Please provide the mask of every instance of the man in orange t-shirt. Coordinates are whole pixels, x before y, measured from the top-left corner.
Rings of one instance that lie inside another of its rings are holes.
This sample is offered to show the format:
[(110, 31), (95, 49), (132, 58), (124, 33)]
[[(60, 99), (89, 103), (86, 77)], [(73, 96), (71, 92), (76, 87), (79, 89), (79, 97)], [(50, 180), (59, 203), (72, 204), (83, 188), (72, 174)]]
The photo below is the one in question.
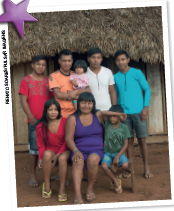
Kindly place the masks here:
[(90, 88), (88, 86), (86, 89), (80, 90), (74, 90), (73, 92), (73, 86), (70, 82), (70, 77), (73, 73), (74, 74), (70, 69), (72, 65), (73, 61), (73, 57), (71, 51), (65, 49), (60, 52), (60, 53), (58, 61), (60, 65), (60, 70), (58, 70), (50, 75), (49, 78), (49, 89), (53, 91), (55, 99), (59, 102), (61, 108), (61, 112), (62, 116), (66, 118), (71, 114), (75, 112), (75, 110), (72, 101), (78, 99), (79, 95), (83, 92), (91, 92)]

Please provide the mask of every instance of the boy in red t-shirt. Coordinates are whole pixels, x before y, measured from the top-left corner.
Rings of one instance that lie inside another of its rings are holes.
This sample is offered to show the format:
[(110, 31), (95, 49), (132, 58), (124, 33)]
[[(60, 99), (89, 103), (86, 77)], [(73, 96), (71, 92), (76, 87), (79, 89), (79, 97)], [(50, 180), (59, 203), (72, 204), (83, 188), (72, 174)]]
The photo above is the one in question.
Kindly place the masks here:
[(32, 63), (33, 72), (29, 75), (26, 76), (22, 79), (19, 92), (20, 96), (20, 101), (23, 109), (27, 116), (28, 120), (28, 133), (29, 137), (30, 155), (30, 172), (31, 176), (29, 185), (31, 186), (29, 187), (37, 187), (38, 183), (36, 177), (35, 170), (37, 165), (38, 153), (36, 137), (36, 127), (39, 123), (42, 116), (44, 105), (46, 101), (52, 97), (53, 97), (53, 93), (49, 92), (49, 89), (48, 78), (42, 75), (46, 68), (46, 59), (44, 56), (38, 55), (33, 58)]

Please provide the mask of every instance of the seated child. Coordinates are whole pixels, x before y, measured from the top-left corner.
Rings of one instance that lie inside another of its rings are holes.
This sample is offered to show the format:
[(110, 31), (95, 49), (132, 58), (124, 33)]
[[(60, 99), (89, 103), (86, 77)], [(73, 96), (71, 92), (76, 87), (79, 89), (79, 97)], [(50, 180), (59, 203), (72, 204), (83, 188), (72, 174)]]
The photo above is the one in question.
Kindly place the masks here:
[[(88, 81), (89, 81), (88, 77), (85, 73), (87, 72), (87, 65), (85, 61), (83, 60), (77, 60), (74, 65), (75, 74), (74, 72), (74, 74), (70, 76), (70, 81), (73, 85), (73, 89), (85, 89), (88, 85)], [(77, 101), (74, 101), (72, 102), (76, 110), (77, 108)]]
[[(102, 168), (106, 174), (111, 180), (111, 188), (115, 190), (116, 193), (122, 193), (122, 189), (121, 180), (115, 177), (119, 175), (124, 171), (128, 169), (128, 162), (126, 157), (124, 153), (128, 146), (128, 138), (130, 138), (130, 135), (128, 127), (120, 121), (120, 118), (125, 118), (122, 107), (119, 105), (112, 105), (109, 111), (113, 112), (122, 113), (123, 117), (119, 115), (112, 115), (114, 116), (109, 115), (109, 117), (105, 117), (104, 120), (103, 124), (105, 132), (104, 143), (104, 156), (101, 165)], [(116, 172), (114, 167), (118, 167)]]

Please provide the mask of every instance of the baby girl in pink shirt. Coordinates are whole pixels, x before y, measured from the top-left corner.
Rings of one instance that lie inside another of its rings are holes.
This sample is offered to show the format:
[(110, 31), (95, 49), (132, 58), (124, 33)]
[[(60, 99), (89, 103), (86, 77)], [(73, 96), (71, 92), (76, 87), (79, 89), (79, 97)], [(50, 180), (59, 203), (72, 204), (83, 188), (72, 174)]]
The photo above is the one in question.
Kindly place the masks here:
[[(85, 74), (87, 71), (87, 65), (85, 61), (83, 60), (77, 60), (74, 65), (75, 74), (74, 72), (74, 74), (70, 76), (70, 81), (73, 85), (73, 89), (85, 89), (88, 85), (89, 80), (87, 75)], [(77, 101), (73, 101), (72, 103), (74, 104), (75, 109), (77, 109)]]

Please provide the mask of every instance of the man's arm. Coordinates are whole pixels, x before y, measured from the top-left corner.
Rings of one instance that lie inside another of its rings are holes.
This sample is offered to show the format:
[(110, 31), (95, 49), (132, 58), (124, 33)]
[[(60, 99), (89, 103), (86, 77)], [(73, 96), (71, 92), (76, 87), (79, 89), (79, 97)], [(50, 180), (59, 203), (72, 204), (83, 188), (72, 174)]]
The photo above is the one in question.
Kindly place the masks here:
[(117, 103), (117, 96), (115, 88), (115, 84), (111, 85), (109, 85), (109, 91), (111, 100), (111, 104), (114, 105), (118, 104)]
[(88, 86), (87, 88), (82, 90), (78, 90), (70, 91), (66, 93), (65, 92), (61, 92), (60, 88), (56, 87), (57, 88), (53, 88), (53, 91), (56, 97), (56, 98), (64, 100), (73, 101), (73, 100), (77, 100), (80, 94), (84, 92), (91, 92), (90, 88)]
[(32, 113), (31, 112), (28, 102), (27, 103), (28, 96), (21, 94), (20, 95), (20, 101), (23, 109), (25, 113), (29, 119), (31, 124), (35, 124), (37, 121), (34, 117)]
[(64, 100), (68, 100), (71, 101), (74, 99), (69, 96), (69, 92), (66, 93), (61, 91), (60, 88), (56, 87), (57, 88), (52, 88), (55, 96), (56, 96), (56, 98)]
[(84, 92), (91, 92), (91, 89), (88, 87), (87, 87), (84, 89), (76, 90), (69, 92), (68, 93), (71, 98), (73, 98), (73, 100), (77, 100), (78, 99), (80, 94)]

